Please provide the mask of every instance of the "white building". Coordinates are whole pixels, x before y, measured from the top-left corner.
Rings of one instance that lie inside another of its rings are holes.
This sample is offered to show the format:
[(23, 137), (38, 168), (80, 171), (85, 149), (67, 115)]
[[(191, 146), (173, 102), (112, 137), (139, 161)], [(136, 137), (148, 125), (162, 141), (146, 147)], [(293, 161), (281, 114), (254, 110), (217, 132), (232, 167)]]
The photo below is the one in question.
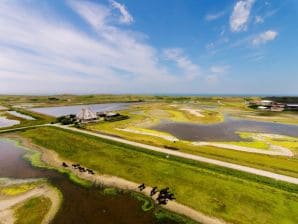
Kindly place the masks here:
[(96, 113), (95, 113), (89, 108), (82, 108), (80, 112), (76, 115), (77, 119), (81, 121), (82, 122), (87, 122), (92, 121), (97, 119), (97, 117)]
[(261, 106), (271, 106), (273, 102), (274, 101), (268, 100), (261, 100)]

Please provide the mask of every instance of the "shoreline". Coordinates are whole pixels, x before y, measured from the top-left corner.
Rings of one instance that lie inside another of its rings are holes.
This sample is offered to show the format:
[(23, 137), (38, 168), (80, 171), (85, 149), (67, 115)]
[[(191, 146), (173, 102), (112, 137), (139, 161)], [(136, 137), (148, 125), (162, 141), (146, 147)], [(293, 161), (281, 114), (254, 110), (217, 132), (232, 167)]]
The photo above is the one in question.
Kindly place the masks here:
[[(71, 161), (64, 159), (59, 158), (58, 154), (51, 150), (38, 146), (34, 144), (29, 140), (21, 137), (17, 135), (8, 135), (10, 134), (2, 136), (14, 141), (18, 142), (20, 146), (28, 150), (37, 151), (41, 153), (40, 160), (47, 165), (56, 169), (60, 170), (62, 169), (66, 172), (73, 174), (77, 177), (81, 179), (89, 181), (93, 183), (107, 187), (114, 187), (119, 189), (132, 191), (144, 194), (148, 197), (150, 197), (150, 191), (152, 187), (147, 186), (144, 191), (140, 192), (138, 188), (139, 183), (136, 183), (119, 177), (108, 175), (102, 174), (98, 174), (92, 175), (85, 173), (80, 173), (79, 171), (75, 170), (70, 167), (66, 168), (62, 168), (61, 163), (65, 162), (68, 164), (76, 163)], [(193, 220), (203, 224), (223, 224), (228, 223), (223, 220), (213, 217), (211, 217), (175, 201), (169, 201), (167, 205), (162, 205), (161, 207), (166, 209), (177, 214), (187, 217)], [(152, 198), (155, 199), (156, 195)]]

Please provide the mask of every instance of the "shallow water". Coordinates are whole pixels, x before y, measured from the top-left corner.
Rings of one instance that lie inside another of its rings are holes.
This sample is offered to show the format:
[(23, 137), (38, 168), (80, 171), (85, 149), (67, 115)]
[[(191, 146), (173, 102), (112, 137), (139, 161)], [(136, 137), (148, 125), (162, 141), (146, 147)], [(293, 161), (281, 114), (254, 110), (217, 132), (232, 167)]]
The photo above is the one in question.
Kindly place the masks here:
[(236, 141), (243, 140), (235, 132), (239, 131), (246, 132), (256, 132), (278, 134), (291, 136), (298, 137), (298, 125), (291, 125), (268, 122), (250, 121), (252, 120), (236, 119), (226, 117), (225, 121), (221, 123), (216, 124), (204, 125), (189, 123), (185, 123), (171, 122), (163, 121), (162, 123), (152, 127), (155, 131), (156, 130), (167, 132), (171, 134), (180, 139), (192, 141)]
[(6, 112), (14, 116), (22, 118), (28, 120), (35, 120), (33, 117), (20, 113), (16, 111), (8, 111)]
[(7, 127), (8, 127), (19, 124), (20, 122), (21, 121), (8, 119), (4, 117), (0, 117), (0, 128)]
[(86, 108), (87, 107), (91, 108), (94, 112), (104, 112), (109, 111), (122, 110), (127, 108), (131, 105), (136, 104), (138, 103), (106, 103), (104, 104), (99, 104), (81, 105), (69, 106), (51, 107), (35, 108), (31, 108), (32, 111), (52, 116), (57, 117), (70, 114), (75, 114), (79, 113), (82, 108)]
[[(21, 178), (47, 178), (51, 184), (59, 189), (63, 195), (63, 201), (62, 206), (52, 223), (59, 224), (67, 224), (72, 223), (77, 224), (91, 224), (96, 223), (113, 224), (128, 223), (126, 224), (142, 223), (146, 224), (157, 223), (157, 221), (152, 213), (142, 211), (140, 202), (135, 200), (127, 194), (120, 193), (118, 196), (107, 196), (102, 194), (102, 189), (98, 187), (84, 188), (73, 183), (64, 175), (52, 170), (41, 169), (33, 167), (26, 161), (22, 159), (24, 152), (22, 148), (15, 146), (13, 142), (0, 139), (0, 177)], [(174, 223), (170, 221), (166, 223)]]

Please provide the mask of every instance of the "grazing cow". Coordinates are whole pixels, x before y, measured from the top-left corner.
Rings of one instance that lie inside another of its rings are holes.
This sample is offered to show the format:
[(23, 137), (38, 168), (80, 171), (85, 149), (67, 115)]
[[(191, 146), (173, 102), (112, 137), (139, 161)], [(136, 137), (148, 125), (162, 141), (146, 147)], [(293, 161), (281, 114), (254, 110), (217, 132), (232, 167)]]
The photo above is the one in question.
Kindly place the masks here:
[(156, 194), (157, 192), (157, 187), (153, 187), (150, 193), (150, 196), (152, 196)]
[(146, 188), (144, 183), (142, 183), (142, 184), (138, 186), (139, 190), (141, 191), (145, 189)]
[(62, 164), (63, 167), (68, 167), (68, 166), (64, 161)]
[(165, 188), (160, 190), (160, 194), (168, 194), (169, 192), (169, 187), (167, 187)]
[(170, 200), (175, 200), (177, 198), (175, 198), (173, 193), (171, 193), (167, 195), (167, 198)]
[(94, 175), (95, 174), (93, 170), (89, 169), (87, 169), (87, 172), (90, 174)]
[(166, 205), (167, 203), (167, 199), (165, 198), (161, 198), (158, 200), (158, 204), (160, 205), (163, 204), (161, 205)]

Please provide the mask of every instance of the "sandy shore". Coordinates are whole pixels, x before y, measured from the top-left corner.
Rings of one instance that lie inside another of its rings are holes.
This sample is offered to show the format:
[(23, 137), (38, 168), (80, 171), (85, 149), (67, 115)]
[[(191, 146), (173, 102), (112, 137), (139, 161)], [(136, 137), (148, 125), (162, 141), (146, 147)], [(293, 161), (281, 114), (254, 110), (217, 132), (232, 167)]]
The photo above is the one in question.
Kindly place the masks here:
[[(139, 183), (135, 183), (115, 176), (103, 175), (96, 174), (92, 175), (86, 173), (82, 173), (69, 167), (70, 168), (64, 168), (74, 173), (79, 177), (90, 181), (99, 185), (110, 187), (115, 187), (121, 189), (134, 191), (139, 192), (138, 187)], [(174, 201), (169, 201), (169, 203), (163, 207), (171, 211), (188, 217), (198, 222), (205, 224), (222, 224), (226, 223), (225, 221), (212, 217), (206, 215), (189, 207)], [(75, 161), (71, 161), (59, 158), (58, 154), (51, 150), (46, 149), (31, 143), (29, 140), (15, 135), (9, 135), (5, 137), (7, 137), (20, 141), (22, 146), (35, 150), (37, 150), (42, 153), (41, 160), (50, 166), (62, 168), (61, 167), (62, 162), (69, 164), (75, 163)], [(145, 190), (141, 192), (149, 197), (152, 187), (147, 186)]]
[(31, 198), (43, 196), (50, 199), (52, 204), (51, 205), (50, 209), (45, 216), (42, 221), (41, 224), (46, 224), (50, 223), (58, 211), (60, 206), (61, 200), (59, 196), (59, 193), (52, 187), (46, 184), (42, 184), (42, 185), (37, 187), (22, 194), (14, 196), (8, 197), (3, 198), (0, 202), (0, 219), (2, 223), (9, 224), (13, 224), (15, 221), (14, 209), (22, 204), (22, 203)]
[(117, 130), (133, 133), (138, 134), (153, 136), (153, 137), (157, 137), (170, 141), (179, 141), (179, 139), (173, 136), (172, 136), (169, 134), (158, 133), (157, 131), (155, 132), (148, 132), (140, 130), (128, 128), (122, 129), (117, 128)]
[(197, 109), (185, 108), (183, 108), (179, 110), (190, 112), (189, 113), (191, 114), (198, 117), (205, 117), (201, 112), (201, 110)]
[(285, 156), (292, 157), (293, 155), (292, 151), (291, 151), (288, 149), (280, 146), (270, 145), (270, 149), (266, 150), (255, 148), (248, 147), (235, 145), (226, 143), (206, 142), (201, 142), (203, 141), (199, 142), (194, 142), (191, 144), (198, 146), (212, 146), (220, 148), (229, 149), (238, 151), (242, 151), (246, 152), (262, 154), (268, 155), (272, 155)]

